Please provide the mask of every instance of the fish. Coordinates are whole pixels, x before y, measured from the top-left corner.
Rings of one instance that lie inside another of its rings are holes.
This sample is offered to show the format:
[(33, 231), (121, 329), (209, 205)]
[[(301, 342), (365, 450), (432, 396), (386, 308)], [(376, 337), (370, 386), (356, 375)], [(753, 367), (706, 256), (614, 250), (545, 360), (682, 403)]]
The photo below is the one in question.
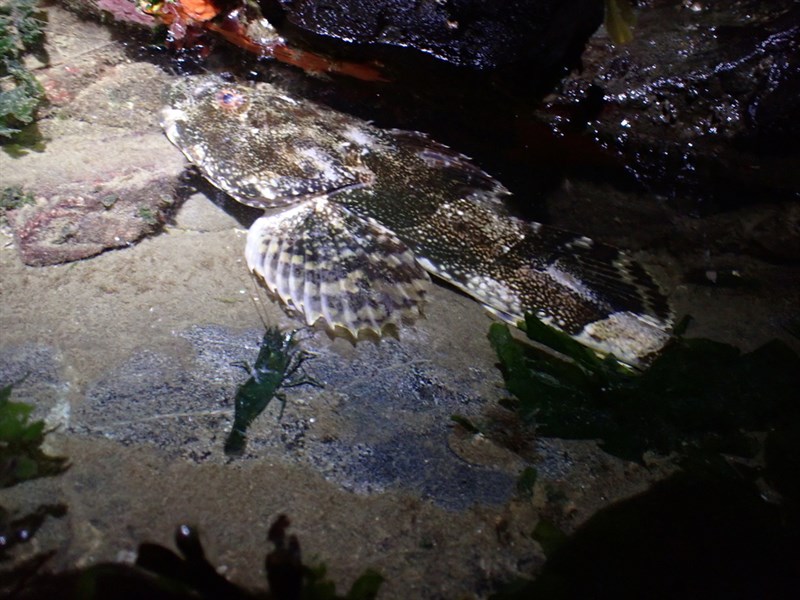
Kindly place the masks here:
[(293, 95), (268, 82), (231, 82), (216, 74), (184, 77), (171, 88), (159, 119), (167, 137), (209, 182), (239, 202), (266, 212), (249, 227), (245, 251), (247, 265), (275, 298), (312, 325), (320, 321), (331, 330), (358, 338), (366, 333), (380, 334), (420, 317), (432, 276), (455, 286), (504, 321), (517, 325), (529, 313), (595, 350), (634, 365), (657, 352), (669, 341), (673, 318), (669, 300), (646, 269), (625, 252), (582, 235), (516, 217), (508, 207), (509, 190), (464, 155), (420, 132), (380, 128), (353, 116)]

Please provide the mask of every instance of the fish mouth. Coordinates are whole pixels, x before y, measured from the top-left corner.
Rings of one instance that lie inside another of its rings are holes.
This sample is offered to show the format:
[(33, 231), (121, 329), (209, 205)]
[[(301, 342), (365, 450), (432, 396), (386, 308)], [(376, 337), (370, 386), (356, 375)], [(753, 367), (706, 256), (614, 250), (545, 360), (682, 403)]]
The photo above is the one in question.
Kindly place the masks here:
[(161, 109), (159, 113), (159, 121), (162, 128), (166, 129), (172, 126), (185, 115), (184, 111), (167, 106)]
[(176, 123), (185, 120), (186, 113), (184, 109), (192, 106), (205, 94), (211, 89), (218, 87), (223, 82), (216, 77), (211, 78), (196, 76), (192, 76), (177, 81), (170, 86), (165, 94), (165, 104), (159, 113), (159, 121), (162, 128), (166, 131), (169, 138), (174, 142), (174, 138), (170, 135), (170, 131), (174, 131)]
[(168, 106), (162, 109), (159, 114), (159, 122), (168, 139), (177, 145), (178, 134), (177, 127), (177, 123), (185, 119), (185, 112)]

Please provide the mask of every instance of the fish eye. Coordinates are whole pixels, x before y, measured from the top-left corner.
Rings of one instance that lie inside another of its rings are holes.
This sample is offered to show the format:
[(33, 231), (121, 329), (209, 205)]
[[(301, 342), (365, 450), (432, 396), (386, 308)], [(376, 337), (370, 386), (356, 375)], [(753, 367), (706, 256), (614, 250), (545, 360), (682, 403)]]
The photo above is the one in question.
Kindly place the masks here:
[(215, 99), (221, 108), (228, 110), (236, 110), (242, 107), (247, 102), (244, 94), (237, 90), (230, 88), (222, 88), (215, 94)]

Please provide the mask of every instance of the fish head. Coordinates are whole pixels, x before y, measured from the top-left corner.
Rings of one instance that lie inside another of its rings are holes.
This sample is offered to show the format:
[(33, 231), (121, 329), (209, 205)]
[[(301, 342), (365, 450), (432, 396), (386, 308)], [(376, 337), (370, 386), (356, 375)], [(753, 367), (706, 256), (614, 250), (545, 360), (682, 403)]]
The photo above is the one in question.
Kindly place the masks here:
[(174, 85), (168, 95), (167, 105), (160, 112), (160, 122), (167, 136), (211, 183), (242, 203), (259, 208), (283, 207), (344, 189), (365, 185), (372, 179), (361, 164), (350, 140), (341, 133), (346, 130), (346, 124), (332, 121), (334, 113), (309, 102), (293, 99), (268, 83), (231, 83), (218, 76), (186, 77)]

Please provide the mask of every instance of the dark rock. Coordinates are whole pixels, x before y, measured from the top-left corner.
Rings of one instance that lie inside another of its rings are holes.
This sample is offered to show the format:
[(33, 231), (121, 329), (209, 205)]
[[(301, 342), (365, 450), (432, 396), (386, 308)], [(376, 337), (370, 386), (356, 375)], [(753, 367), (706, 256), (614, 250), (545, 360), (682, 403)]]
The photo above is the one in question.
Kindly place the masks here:
[(514, 598), (590, 598), (603, 599), (646, 596), (663, 599), (696, 597), (778, 598), (791, 596), (797, 584), (797, 526), (792, 517), (781, 517), (781, 511), (739, 480), (688, 472), (676, 474), (646, 492), (610, 506), (587, 521), (565, 542), (548, 554), (548, 560), (533, 582), (517, 584), (513, 592), (493, 596), (499, 600)]
[(511, 2), (496, 2), (484, 0), (449, 0), (443, 1), (387, 0), (261, 0), (265, 13), (274, 19), (276, 12), (282, 12), (285, 19), (281, 30), (317, 44), (323, 44), (343, 52), (353, 53), (352, 44), (368, 47), (369, 57), (396, 64), (414, 53), (428, 55), (455, 65), (480, 69), (490, 69), (519, 62), (534, 62), (543, 70), (562, 65), (566, 56), (584, 41), (599, 25), (602, 19), (602, 3), (598, 0), (583, 0), (568, 3), (538, 0), (515, 0)]
[(800, 55), (797, 42), (800, 37), (800, 6), (788, 0), (686, 3), (678, 0), (662, 0), (640, 9), (633, 42), (625, 46), (614, 46), (603, 32), (592, 39), (583, 57), (584, 68), (568, 77), (560, 94), (539, 114), (560, 132), (585, 130), (604, 146), (620, 155), (637, 180), (668, 193), (693, 190), (715, 196), (730, 205), (732, 199), (763, 197), (764, 188), (790, 197), (800, 188), (798, 102), (800, 87)]
[[(572, 65), (577, 65), (587, 39), (603, 20), (603, 3), (598, 0), (564, 3), (525, 0), (498, 2), (471, 0), (445, 2), (398, 0), (332, 2), (273, 0), (259, 0), (262, 11), (291, 46), (338, 60), (376, 65), (387, 81), (365, 82), (346, 77), (300, 78), (290, 70), (273, 68), (259, 77), (274, 81), (297, 94), (386, 127), (421, 131), (469, 156), (517, 195), (524, 212), (563, 173), (562, 165), (587, 162), (618, 168), (617, 162), (585, 136), (554, 136), (549, 127), (534, 117), (533, 112), (543, 96), (549, 93)], [(226, 70), (252, 77), (261, 70), (250, 65), (245, 73), (235, 60), (225, 63)]]

